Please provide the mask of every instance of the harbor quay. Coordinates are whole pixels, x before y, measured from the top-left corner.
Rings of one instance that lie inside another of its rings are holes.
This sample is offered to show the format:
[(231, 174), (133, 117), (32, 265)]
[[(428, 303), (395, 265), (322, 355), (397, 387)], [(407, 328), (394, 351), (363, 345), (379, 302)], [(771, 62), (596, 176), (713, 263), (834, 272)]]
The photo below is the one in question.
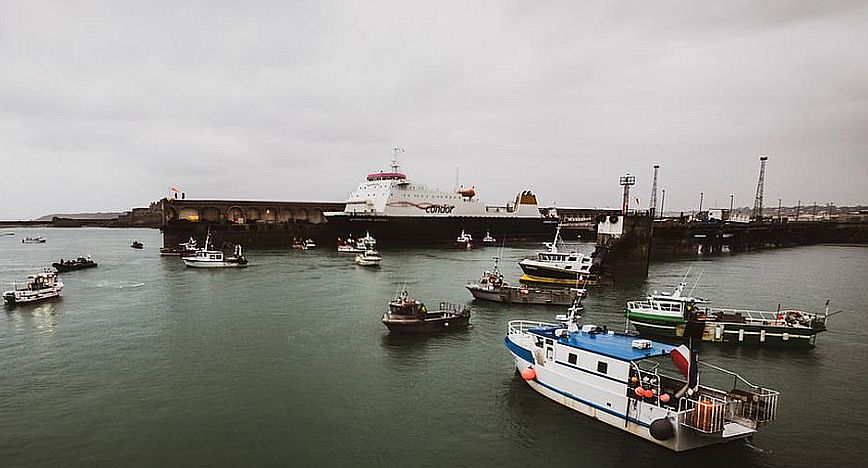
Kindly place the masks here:
[(201, 199), (181, 199), (165, 198), (157, 202), (162, 215), (160, 229), (163, 233), (163, 246), (175, 246), (191, 238), (202, 240), (210, 232), (215, 246), (220, 246), (224, 243), (241, 244), (246, 248), (278, 248), (290, 246), (294, 240), (311, 238), (321, 242), (326, 240), (326, 221), (323, 212), (343, 210), (343, 202), (268, 201)]

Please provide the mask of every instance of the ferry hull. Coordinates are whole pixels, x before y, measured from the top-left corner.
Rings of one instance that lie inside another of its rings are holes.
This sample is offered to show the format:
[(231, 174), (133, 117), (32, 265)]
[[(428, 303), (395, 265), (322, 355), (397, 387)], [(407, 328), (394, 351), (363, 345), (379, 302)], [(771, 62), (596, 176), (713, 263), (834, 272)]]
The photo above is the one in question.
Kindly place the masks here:
[[(710, 322), (705, 322), (701, 341), (747, 345), (806, 348), (814, 347), (816, 343), (816, 337), (820, 330), (802, 328), (797, 329), (775, 326), (764, 326), (725, 322)], [(630, 322), (641, 335), (673, 341), (682, 341), (684, 333), (684, 324), (667, 321), (657, 321), (633, 317), (629, 317)]]
[(368, 232), (381, 244), (393, 245), (400, 244), (454, 244), (456, 237), (462, 230), (474, 237), (481, 238), (488, 232), (497, 239), (513, 241), (531, 241), (549, 239), (554, 233), (557, 226), (557, 219), (542, 218), (502, 217), (435, 217), (348, 215), (343, 214), (327, 216), (327, 231), (333, 239), (338, 237), (345, 238), (350, 234), (358, 236)]
[(619, 429), (623, 430), (655, 444), (677, 452), (681, 452), (714, 445), (725, 444), (745, 439), (753, 435), (756, 431), (737, 425), (728, 425), (722, 437), (710, 436), (702, 436), (679, 423), (676, 417), (669, 417), (673, 430), (673, 435), (670, 439), (663, 441), (654, 438), (651, 434), (650, 423), (640, 418), (643, 410), (637, 406), (642, 403), (628, 403), (628, 407), (633, 407), (633, 413), (629, 410), (624, 414), (605, 406), (597, 404), (579, 397), (569, 391), (559, 388), (561, 383), (565, 381), (563, 377), (541, 365), (536, 365), (537, 359), (531, 350), (521, 345), (521, 337), (507, 336), (504, 341), (513, 358), (518, 373), (530, 368), (534, 370), (535, 378), (526, 381), (531, 388), (540, 394), (568, 408)]

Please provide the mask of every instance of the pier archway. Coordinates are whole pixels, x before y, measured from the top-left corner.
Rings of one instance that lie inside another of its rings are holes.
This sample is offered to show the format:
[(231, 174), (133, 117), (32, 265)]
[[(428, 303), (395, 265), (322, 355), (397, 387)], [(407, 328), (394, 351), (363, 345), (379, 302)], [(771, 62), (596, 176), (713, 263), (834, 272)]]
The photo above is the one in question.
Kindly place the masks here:
[(291, 210), (285, 209), (280, 209), (279, 211), (278, 218), (278, 222), (283, 223), (287, 223), (292, 221), (292, 214)]
[(296, 208), (291, 211), (293, 212), (292, 213), (293, 221), (306, 221), (307, 219), (307, 210), (306, 210), (302, 208)]
[(270, 223), (274, 223), (276, 220), (277, 215), (276, 210), (271, 208), (267, 208), (264, 213), (263, 220), (266, 222)]
[(195, 208), (181, 208), (179, 214), (179, 219), (185, 219), (191, 221), (199, 221), (199, 210)]
[(319, 224), (325, 222), (325, 218), (321, 210), (317, 209), (311, 209), (308, 213), (308, 221), (315, 224)]
[(220, 220), (220, 211), (218, 208), (211, 206), (202, 209), (200, 213), (201, 219), (204, 221), (212, 222), (216, 222)]
[(260, 211), (256, 208), (248, 208), (247, 212), (246, 213), (246, 221), (249, 222), (254, 222), (258, 221), (262, 219)]
[(227, 213), (227, 218), (230, 222), (235, 223), (244, 223), (244, 215), (243, 211), (240, 207), (234, 206), (230, 207)]

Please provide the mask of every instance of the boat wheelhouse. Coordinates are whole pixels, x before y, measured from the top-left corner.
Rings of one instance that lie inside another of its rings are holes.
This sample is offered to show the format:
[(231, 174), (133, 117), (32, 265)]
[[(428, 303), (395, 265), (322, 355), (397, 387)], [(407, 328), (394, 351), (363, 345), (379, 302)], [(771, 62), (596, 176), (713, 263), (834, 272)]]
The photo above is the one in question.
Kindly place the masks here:
[[(504, 343), (511, 354), (518, 372), (535, 391), (560, 404), (610, 425), (677, 452), (744, 439), (753, 435), (762, 425), (775, 419), (779, 392), (753, 385), (737, 374), (712, 365), (698, 362), (693, 352), (685, 361), (683, 351), (687, 348), (641, 339), (590, 325), (579, 328), (575, 323), (550, 323), (521, 320), (509, 321)], [(700, 364), (706, 370), (722, 372), (734, 382), (730, 388), (720, 389), (698, 384)], [(662, 371), (660, 360), (670, 356), (684, 367), (681, 375), (669, 375)]]
[(557, 246), (562, 242), (560, 235), (560, 227), (556, 231), (554, 241), (546, 244), (549, 250), (538, 252), (536, 259), (524, 259), (518, 263), (524, 274), (519, 279), (523, 282), (549, 284), (583, 285), (592, 284), (596, 281), (596, 276), (592, 274), (593, 259), (589, 256), (578, 252), (572, 249), (563, 251)]
[(6, 303), (13, 304), (26, 303), (52, 299), (60, 296), (64, 285), (58, 277), (56, 272), (49, 268), (44, 268), (42, 272), (28, 276), (24, 283), (11, 283), (11, 289), (4, 291), (3, 298)]
[(742, 344), (806, 347), (815, 347), (817, 334), (827, 330), (825, 321), (829, 315), (827, 300), (825, 313), (819, 314), (796, 310), (758, 311), (711, 307), (708, 300), (683, 294), (687, 283), (682, 282), (671, 294), (666, 292), (655, 292), (642, 301), (630, 301), (626, 303), (627, 322), (643, 335), (665, 339), (683, 340), (688, 319), (702, 324), (702, 340), (706, 341)]

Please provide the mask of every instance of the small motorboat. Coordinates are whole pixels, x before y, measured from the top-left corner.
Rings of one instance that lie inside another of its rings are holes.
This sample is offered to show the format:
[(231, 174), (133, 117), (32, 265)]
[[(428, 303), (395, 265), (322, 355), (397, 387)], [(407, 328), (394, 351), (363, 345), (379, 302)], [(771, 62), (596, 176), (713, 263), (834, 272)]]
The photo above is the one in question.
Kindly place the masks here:
[(410, 299), (405, 289), (396, 298), (389, 302), (389, 310), (383, 315), (382, 320), (391, 333), (420, 333), (452, 330), (467, 327), (471, 314), (471, 309), (466, 306), (460, 306), (447, 302), (440, 302), (438, 309), (430, 312), (423, 303), (417, 300)]
[(486, 246), (492, 246), (496, 245), (497, 242), (495, 238), (491, 236), (489, 231), (486, 231), (486, 235), (485, 236), (482, 240), (483, 245)]
[(65, 260), (61, 258), (59, 262), (52, 263), (52, 266), (59, 272), (67, 272), (77, 270), (97, 267), (99, 265), (89, 256), (80, 256), (76, 259), (72, 260)]
[(177, 248), (160, 247), (160, 256), (179, 256), (183, 257), (188, 256), (195, 256), (197, 249), (197, 241), (191, 236), (188, 241), (183, 243), (179, 243)]
[(300, 239), (294, 238), (291, 247), (294, 250), (307, 250), (308, 248), (305, 243), (301, 240)]
[(314, 249), (316, 248), (316, 244), (313, 240), (309, 238), (310, 239), (305, 240), (303, 244), (306, 250), (307, 249)]
[(455, 243), (456, 247), (466, 249), (471, 249), (472, 247), (473, 239), (471, 235), (462, 230), (460, 235), (457, 238)]
[(41, 236), (37, 236), (35, 237), (26, 237), (22, 239), (22, 243), (27, 244), (35, 244), (46, 243), (46, 239)]
[(139, 242), (138, 240), (134, 240), (130, 246), (131, 248), (136, 249), (143, 249), (144, 246), (143, 243)]
[(362, 254), (356, 255), (355, 259), (355, 263), (361, 266), (378, 267), (382, 259), (378, 251), (374, 250), (367, 250)]
[(7, 231), (2, 233), (3, 236), (15, 236), (15, 232), (9, 231)]
[(16, 283), (12, 283), (10, 290), (4, 291), (3, 295), (4, 301), (10, 304), (26, 303), (52, 299), (60, 296), (63, 285), (62, 281), (57, 277), (57, 273), (49, 268), (45, 268), (42, 272), (33, 275), (29, 275), (23, 284)]
[(351, 236), (344, 240), (338, 237), (337, 243), (338, 241), (337, 251), (341, 253), (363, 253), (367, 250), (362, 244), (362, 247), (358, 247), (358, 242)]
[(242, 249), (240, 245), (235, 245), (234, 254), (226, 256), (222, 250), (209, 250), (210, 244), (210, 231), (203, 247), (197, 251), (195, 256), (182, 258), (186, 266), (196, 268), (221, 268), (244, 267), (248, 266), (248, 260), (242, 255)]

